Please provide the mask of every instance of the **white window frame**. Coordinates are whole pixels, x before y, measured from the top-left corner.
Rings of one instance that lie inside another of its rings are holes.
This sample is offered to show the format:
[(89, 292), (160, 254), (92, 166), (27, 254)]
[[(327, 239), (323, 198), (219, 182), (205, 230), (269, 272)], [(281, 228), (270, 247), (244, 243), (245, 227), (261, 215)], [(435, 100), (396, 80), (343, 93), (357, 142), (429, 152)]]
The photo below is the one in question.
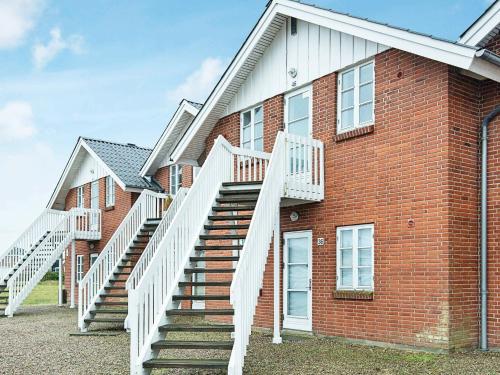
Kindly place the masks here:
[[(336, 231), (337, 239), (336, 262), (337, 265), (336, 270), (336, 290), (350, 290), (373, 291), (374, 287), (374, 255), (375, 251), (374, 242), (374, 224), (364, 224), (362, 225), (357, 225), (337, 227), (337, 233)], [(372, 234), (371, 241), (372, 241), (371, 246), (372, 250), (371, 257), (371, 286), (358, 286), (358, 272), (359, 268), (358, 263), (358, 231), (361, 229), (371, 229)], [(351, 230), (353, 231), (352, 245), (352, 286), (345, 286), (341, 285), (341, 268), (346, 268), (341, 266), (341, 232)]]
[(105, 181), (106, 189), (106, 207), (111, 207), (115, 206), (116, 192), (115, 187), (115, 183), (112, 177), (111, 176), (107, 176)]
[(95, 262), (98, 259), (99, 255), (98, 253), (91, 253), (90, 256), (90, 266), (88, 267), (92, 267), (92, 266)]
[(83, 279), (84, 275), (84, 255), (77, 255), (76, 264), (76, 281), (79, 282)]
[[(306, 93), (308, 93), (309, 97), (309, 104), (308, 123), (308, 127), (309, 137), (312, 137), (313, 129), (312, 117), (313, 115), (313, 104), (312, 99), (313, 93), (313, 89), (312, 85), (308, 85), (301, 88), (294, 90), (290, 92), (285, 95), (284, 106), (284, 112), (285, 132), (289, 134), (289, 102), (290, 98)], [(295, 119), (294, 122), (299, 120)]]
[[(362, 63), (350, 68), (340, 71), (338, 75), (337, 104), (337, 134), (341, 134), (350, 131), (367, 126), (373, 125), (375, 121), (375, 87), (376, 83), (375, 76), (375, 63), (373, 59)], [(360, 106), (370, 102), (359, 103), (360, 91), (360, 84), (359, 80), (360, 74), (360, 68), (372, 64), (372, 81), (364, 83), (363, 86), (371, 82), (372, 84), (372, 113), (371, 120), (366, 122), (360, 123), (359, 120), (359, 114)], [(342, 119), (341, 115), (342, 111), (342, 94), (343, 90), (342, 85), (342, 79), (343, 75), (353, 71), (354, 73), (354, 87), (353, 122), (353, 126), (346, 129), (342, 129)]]
[(85, 192), (84, 185), (77, 187), (77, 205), (76, 203), (77, 208), (84, 208), (85, 206)]
[(174, 164), (176, 165), (170, 165), (169, 170), (169, 191), (171, 195), (175, 195), (182, 186), (182, 165)]
[[(252, 107), (245, 110), (240, 113), (240, 147), (252, 150), (260, 151), (264, 151), (264, 109), (262, 103)], [(257, 108), (261, 108), (262, 114), (262, 119), (261, 123), (262, 127), (262, 136), (257, 139), (262, 139), (262, 149), (256, 150), (255, 147), (255, 142), (257, 138), (255, 137), (255, 112)], [(244, 147), (243, 130), (244, 125), (243, 124), (244, 114), (248, 113), (249, 111), (251, 115), (250, 126), (250, 147)]]

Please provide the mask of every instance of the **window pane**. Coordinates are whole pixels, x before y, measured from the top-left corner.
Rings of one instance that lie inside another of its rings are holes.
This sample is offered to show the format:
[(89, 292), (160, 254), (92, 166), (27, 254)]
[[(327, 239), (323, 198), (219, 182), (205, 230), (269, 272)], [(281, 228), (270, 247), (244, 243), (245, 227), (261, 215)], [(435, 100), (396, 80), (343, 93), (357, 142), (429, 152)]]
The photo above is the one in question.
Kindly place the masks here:
[(354, 90), (352, 89), (342, 93), (341, 102), (341, 107), (342, 109), (346, 109), (350, 108), (354, 106)]
[(261, 122), (257, 122), (259, 123), (255, 123), (254, 130), (254, 138), (259, 138), (263, 137), (263, 123)]
[(371, 249), (359, 249), (358, 252), (358, 265), (361, 266), (371, 266), (372, 258), (372, 253)]
[(254, 121), (255, 123), (260, 122), (262, 121), (263, 115), (262, 107), (260, 106), (255, 109), (254, 116)]
[(250, 127), (246, 127), (244, 128), (243, 129), (243, 142), (249, 141), (251, 138), (251, 129)]
[(288, 240), (288, 263), (308, 263), (308, 238), (294, 238)]
[(308, 292), (294, 292), (288, 291), (288, 315), (296, 316), (300, 316), (307, 317), (307, 310), (308, 302), (307, 300)]
[(371, 286), (372, 282), (372, 269), (370, 268), (359, 268), (358, 273), (358, 285), (364, 287)]
[(288, 124), (288, 131), (289, 133), (305, 137), (309, 137), (309, 121), (308, 119), (304, 119), (291, 123)]
[(263, 151), (263, 140), (262, 138), (260, 139), (256, 139), (254, 142), (254, 149), (257, 151)]
[(341, 128), (344, 129), (348, 129), (353, 127), (354, 117), (354, 111), (355, 110), (352, 109), (348, 110), (342, 111), (341, 116)]
[(352, 70), (342, 74), (342, 89), (343, 91), (354, 87), (354, 71)]
[(288, 271), (288, 289), (300, 289), (304, 290), (308, 288), (309, 279), (308, 274), (308, 265), (290, 265)]
[(352, 287), (353, 283), (352, 282), (352, 269), (341, 269), (340, 272), (340, 282), (342, 287)]
[(348, 249), (350, 250), (341, 250), (341, 267), (352, 267), (352, 250)]
[(358, 247), (363, 248), (372, 246), (372, 229), (370, 228), (363, 228), (358, 230)]
[(243, 126), (248, 126), (251, 122), (251, 113), (252, 112), (248, 111), (243, 114)]
[(373, 103), (371, 102), (360, 106), (359, 115), (359, 119), (360, 123), (364, 123), (373, 121)]
[(308, 92), (306, 93), (300, 94), (289, 98), (288, 105), (289, 106), (288, 113), (288, 122), (291, 122), (295, 120), (304, 118), (309, 116), (309, 97)]
[(367, 83), (365, 82), (373, 81), (373, 64), (369, 64), (361, 67), (360, 68), (360, 84)]
[(352, 230), (343, 230), (339, 233), (341, 233), (341, 248), (352, 248)]
[(366, 84), (360, 87), (360, 100), (359, 98), (360, 103), (365, 103), (373, 100), (373, 83), (368, 83), (370, 84)]
[(244, 142), (242, 146), (243, 148), (250, 149), (251, 147), (251, 142), (249, 141), (245, 142)]

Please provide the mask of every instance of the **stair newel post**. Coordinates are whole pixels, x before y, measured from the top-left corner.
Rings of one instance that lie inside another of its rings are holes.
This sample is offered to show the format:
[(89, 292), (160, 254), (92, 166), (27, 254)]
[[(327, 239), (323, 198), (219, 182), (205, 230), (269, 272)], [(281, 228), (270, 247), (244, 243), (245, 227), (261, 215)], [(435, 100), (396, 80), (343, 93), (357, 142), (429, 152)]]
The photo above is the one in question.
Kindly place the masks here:
[(63, 297), (62, 278), (62, 267), (64, 252), (62, 253), (59, 259), (58, 279), (58, 305), (61, 307), (63, 304)]
[(70, 295), (71, 293), (70, 300), (70, 308), (75, 308), (75, 299), (76, 277), (75, 273), (76, 261), (76, 246), (74, 236), (71, 242), (71, 288)]

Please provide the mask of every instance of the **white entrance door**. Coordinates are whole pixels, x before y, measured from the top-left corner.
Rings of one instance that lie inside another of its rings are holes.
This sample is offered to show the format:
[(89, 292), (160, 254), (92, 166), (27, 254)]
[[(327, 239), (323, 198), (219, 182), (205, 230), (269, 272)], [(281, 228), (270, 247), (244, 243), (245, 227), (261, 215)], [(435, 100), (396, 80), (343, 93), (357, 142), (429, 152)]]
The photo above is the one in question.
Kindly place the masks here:
[(283, 327), (289, 329), (308, 331), (312, 330), (312, 231), (302, 231), (300, 232), (288, 232), (284, 234), (285, 245), (284, 246), (284, 299), (284, 318)]

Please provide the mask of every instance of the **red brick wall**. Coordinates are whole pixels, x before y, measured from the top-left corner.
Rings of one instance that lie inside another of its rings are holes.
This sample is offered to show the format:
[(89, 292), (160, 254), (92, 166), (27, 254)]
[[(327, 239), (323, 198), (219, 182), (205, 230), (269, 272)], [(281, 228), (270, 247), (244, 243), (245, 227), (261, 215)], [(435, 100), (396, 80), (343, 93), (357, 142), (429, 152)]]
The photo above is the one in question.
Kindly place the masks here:
[[(94, 253), (99, 253), (105, 246), (127, 214), (138, 196), (136, 193), (125, 192), (115, 183), (115, 206), (112, 208), (106, 208), (105, 199), (105, 177), (99, 180), (99, 207), (102, 211), (102, 236), (100, 241), (86, 242), (88, 241), (76, 241), (76, 255), (84, 255), (84, 276), (90, 267), (90, 255)], [(71, 247), (69, 247), (65, 258), (65, 287), (68, 292), (68, 299), (71, 286)], [(66, 197), (66, 210), (76, 207), (77, 203), (76, 188), (72, 188), (68, 193)], [(85, 207), (90, 207), (90, 183), (84, 185), (85, 203)], [(94, 244), (94, 249), (90, 250), (90, 243)], [(76, 290), (76, 298), (78, 298), (78, 287)]]
[[(158, 169), (155, 173), (154, 177), (160, 184), (167, 193), (170, 189), (170, 166), (166, 166)], [(184, 165), (182, 171), (182, 187), (190, 187), (193, 182), (193, 167), (189, 165)]]
[[(488, 226), (488, 290), (488, 328), (490, 345), (494, 347), (500, 347), (500, 116), (489, 124), (488, 141)], [(485, 81), (482, 86), (482, 95), (481, 120), (496, 107), (500, 105), (500, 84), (489, 81)]]

